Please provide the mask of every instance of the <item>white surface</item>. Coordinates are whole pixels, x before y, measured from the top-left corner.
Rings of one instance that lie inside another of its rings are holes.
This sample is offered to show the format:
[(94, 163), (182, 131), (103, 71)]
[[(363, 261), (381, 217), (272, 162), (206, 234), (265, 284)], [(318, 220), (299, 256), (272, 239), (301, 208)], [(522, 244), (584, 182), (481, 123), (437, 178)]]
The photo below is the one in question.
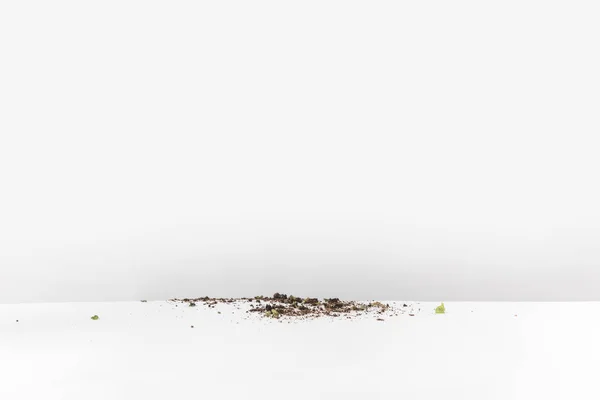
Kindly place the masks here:
[[(447, 314), (437, 316), (432, 310), (438, 303), (414, 304), (422, 311), (414, 317), (403, 315), (380, 322), (373, 319), (351, 320), (320, 320), (289, 323), (256, 318), (244, 319), (248, 314), (231, 306), (220, 305), (215, 309), (176, 307), (166, 302), (124, 302), (120, 303), (87, 303), (0, 305), (0, 398), (9, 400), (32, 399), (50, 400), (217, 399), (305, 400), (310, 399), (457, 399), (464, 400), (599, 399), (600, 391), (596, 383), (600, 359), (600, 303), (446, 303)], [(96, 321), (89, 319), (95, 313), (101, 318)]]
[(600, 187), (597, 183), (600, 94), (599, 1), (377, 1), (330, 0), (184, 1), (116, 0), (98, 1), (0, 1), (0, 302), (105, 301), (166, 298), (189, 291), (230, 296), (285, 290), (323, 297), (338, 283), (339, 296), (360, 298), (405, 296), (425, 300), (599, 300)]

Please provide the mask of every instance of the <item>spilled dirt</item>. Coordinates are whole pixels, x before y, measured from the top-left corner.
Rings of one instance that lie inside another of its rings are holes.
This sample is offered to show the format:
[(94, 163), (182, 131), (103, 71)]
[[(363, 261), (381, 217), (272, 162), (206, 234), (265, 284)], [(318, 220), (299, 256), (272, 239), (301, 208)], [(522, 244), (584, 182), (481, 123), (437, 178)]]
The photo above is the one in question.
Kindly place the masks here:
[[(188, 304), (189, 307), (195, 307), (199, 305), (209, 308), (214, 308), (219, 304), (236, 304), (245, 303), (250, 307), (245, 313), (255, 313), (265, 318), (284, 319), (311, 319), (323, 317), (344, 317), (348, 319), (366, 315), (372, 315), (379, 321), (385, 321), (384, 317), (389, 317), (404, 313), (408, 305), (404, 303), (400, 308), (389, 304), (376, 301), (371, 302), (357, 301), (347, 301), (336, 298), (312, 298), (276, 293), (270, 297), (266, 296), (256, 296), (252, 298), (212, 298), (207, 296), (198, 298), (170, 299), (169, 302)], [(411, 306), (411, 315), (413, 311)]]

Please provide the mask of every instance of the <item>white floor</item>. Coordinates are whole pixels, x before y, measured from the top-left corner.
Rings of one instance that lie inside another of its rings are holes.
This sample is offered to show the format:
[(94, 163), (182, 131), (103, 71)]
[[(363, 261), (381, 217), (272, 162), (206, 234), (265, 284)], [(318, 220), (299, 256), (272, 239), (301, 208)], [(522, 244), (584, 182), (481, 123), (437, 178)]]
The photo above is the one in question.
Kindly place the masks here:
[[(463, 400), (506, 399), (600, 399), (600, 387), (595, 383), (600, 367), (600, 303), (445, 303), (447, 314), (437, 315), (432, 311), (438, 303), (410, 303), (418, 312), (412, 317), (406, 314), (377, 321), (374, 316), (356, 320), (324, 319), (291, 323), (263, 319), (245, 312), (245, 306), (220, 305), (213, 310), (201, 305), (194, 308), (163, 302), (122, 302), (118, 303), (71, 303), (0, 305), (0, 399), (118, 400), (123, 399), (276, 399), (280, 400), (311, 399), (458, 399)], [(94, 313), (100, 317), (96, 321), (89, 319)]]

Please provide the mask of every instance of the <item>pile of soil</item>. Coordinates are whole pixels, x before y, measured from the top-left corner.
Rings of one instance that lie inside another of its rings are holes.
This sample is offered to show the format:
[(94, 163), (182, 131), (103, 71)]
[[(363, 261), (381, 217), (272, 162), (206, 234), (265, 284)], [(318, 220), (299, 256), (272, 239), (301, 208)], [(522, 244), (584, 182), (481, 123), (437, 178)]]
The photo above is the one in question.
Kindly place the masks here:
[(251, 298), (213, 298), (207, 297), (176, 299), (169, 299), (174, 302), (188, 303), (189, 306), (194, 307), (199, 303), (203, 304), (209, 308), (213, 308), (218, 304), (247, 303), (250, 307), (247, 313), (256, 313), (267, 318), (294, 318), (309, 319), (323, 317), (343, 317), (350, 318), (366, 314), (373, 314), (378, 320), (383, 321), (383, 316), (398, 315), (398, 311), (388, 304), (377, 302), (344, 301), (337, 298), (327, 298), (321, 299), (308, 297), (304, 298), (285, 294), (275, 293), (272, 297), (258, 296)]

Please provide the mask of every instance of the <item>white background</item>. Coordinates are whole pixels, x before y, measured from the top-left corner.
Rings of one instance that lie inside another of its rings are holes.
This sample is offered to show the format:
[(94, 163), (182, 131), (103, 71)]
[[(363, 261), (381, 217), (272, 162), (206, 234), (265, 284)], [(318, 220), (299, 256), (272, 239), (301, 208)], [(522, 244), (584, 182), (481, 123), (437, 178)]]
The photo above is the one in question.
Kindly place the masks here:
[(193, 296), (250, 296), (278, 291), (329, 297), (431, 300), (598, 300), (600, 249), (599, 129), (600, 7), (593, 1), (412, 2), (382, 1), (119, 1), (1, 2), (0, 7), (0, 302), (133, 300)]

